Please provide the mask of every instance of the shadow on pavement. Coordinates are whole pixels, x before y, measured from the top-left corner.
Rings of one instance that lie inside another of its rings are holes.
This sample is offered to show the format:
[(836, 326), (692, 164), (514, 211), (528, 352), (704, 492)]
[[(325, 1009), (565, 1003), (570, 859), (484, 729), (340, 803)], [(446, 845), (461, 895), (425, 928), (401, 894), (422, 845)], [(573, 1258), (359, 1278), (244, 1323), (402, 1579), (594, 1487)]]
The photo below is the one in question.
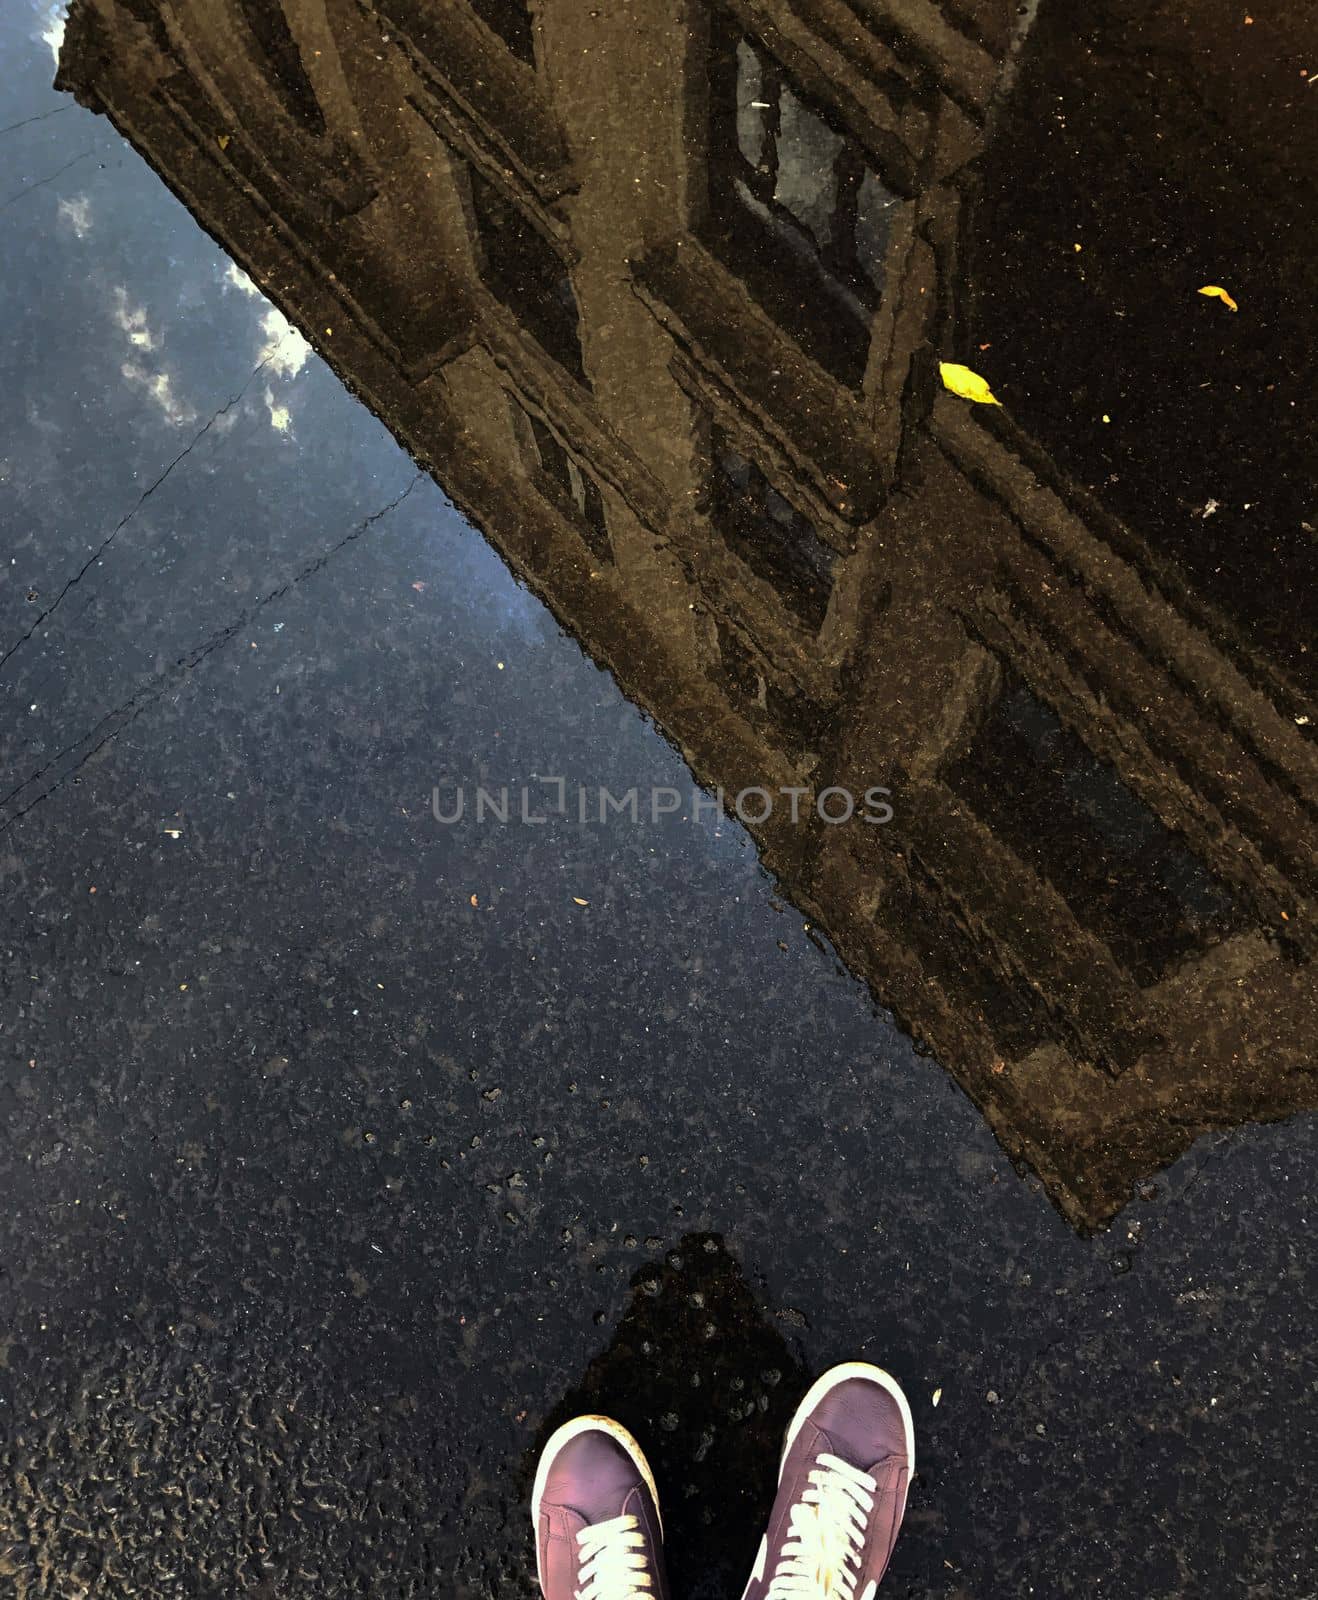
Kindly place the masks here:
[(805, 1385), (806, 1370), (774, 1318), (767, 1313), (719, 1234), (689, 1233), (660, 1263), (648, 1263), (632, 1277), (630, 1303), (608, 1346), (591, 1363), (581, 1381), (550, 1412), (520, 1472), (527, 1501), (540, 1447), (559, 1424), (583, 1412), (603, 1412), (621, 1422), (642, 1442), (660, 1487), (669, 1573), (674, 1593), (696, 1600), (738, 1593), (750, 1569), (772, 1498), (782, 1436)]

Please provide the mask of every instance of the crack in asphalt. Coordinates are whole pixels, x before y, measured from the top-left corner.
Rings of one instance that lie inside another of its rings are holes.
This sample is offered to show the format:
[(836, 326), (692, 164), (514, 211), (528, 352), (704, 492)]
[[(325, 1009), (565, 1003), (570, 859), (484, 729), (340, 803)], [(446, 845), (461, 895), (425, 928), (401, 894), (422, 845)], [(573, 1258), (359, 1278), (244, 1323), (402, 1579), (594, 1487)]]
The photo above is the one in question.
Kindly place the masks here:
[(46, 120), (74, 109), (74, 104), (69, 104), (59, 106), (45, 112), (31, 115), (10, 124), (0, 129), (0, 138), (23, 127)]
[(1227, 1129), (1215, 1139), (1208, 1142), (1208, 1147), (1196, 1163), (1175, 1197), (1178, 1201), (1201, 1180), (1206, 1170), (1217, 1160), (1225, 1146), (1231, 1143), (1235, 1130)]
[(73, 158), (51, 174), (24, 187), (0, 203), (0, 211), (4, 211), (19, 200), (41, 188), (55, 181), (66, 172), (83, 160), (96, 153), (97, 147), (93, 146)]
[(242, 400), (251, 385), (270, 360), (268, 356), (255, 367), (238, 392), (227, 400), (214, 412), (183, 449), (175, 455), (91, 554), (73, 577), (69, 578), (49, 605), (37, 615), (30, 626), (0, 658), (0, 671), (56, 610), (67, 595), (99, 560), (125, 526), (131, 521), (155, 492), (170, 476), (174, 470), (197, 446), (216, 422)]
[(124, 704), (105, 714), (87, 734), (67, 745), (0, 799), (2, 809), (104, 730), (104, 735), (54, 782), (24, 806), (14, 811), (0, 829), (1, 838), (34, 808), (57, 791), (143, 713), (160, 700), (180, 678), (185, 677), (244, 628), (255, 614), (324, 568), (338, 554), (405, 501), (428, 474), (419, 470), (399, 494), (351, 528), (344, 536), (298, 571), (294, 576), (264, 594), (226, 626), (211, 635), (206, 641), (176, 658), (172, 666), (149, 685), (142, 685)]

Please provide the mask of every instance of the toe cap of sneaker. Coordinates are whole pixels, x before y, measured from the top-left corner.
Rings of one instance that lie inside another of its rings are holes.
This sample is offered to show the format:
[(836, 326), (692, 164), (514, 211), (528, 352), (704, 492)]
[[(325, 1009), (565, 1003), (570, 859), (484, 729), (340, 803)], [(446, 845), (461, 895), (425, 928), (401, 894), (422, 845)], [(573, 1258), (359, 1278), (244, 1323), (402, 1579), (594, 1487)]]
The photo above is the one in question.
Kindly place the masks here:
[(588, 1427), (576, 1432), (555, 1448), (544, 1479), (541, 1505), (574, 1509), (588, 1523), (594, 1524), (621, 1515), (628, 1507), (627, 1502), (638, 1488), (648, 1499), (648, 1489), (636, 1464), (624, 1446), (602, 1427)]
[(837, 1454), (850, 1463), (863, 1469), (892, 1457), (909, 1460), (912, 1447), (906, 1413), (897, 1395), (878, 1380), (852, 1375), (832, 1386), (812, 1411), (810, 1421), (829, 1437)]

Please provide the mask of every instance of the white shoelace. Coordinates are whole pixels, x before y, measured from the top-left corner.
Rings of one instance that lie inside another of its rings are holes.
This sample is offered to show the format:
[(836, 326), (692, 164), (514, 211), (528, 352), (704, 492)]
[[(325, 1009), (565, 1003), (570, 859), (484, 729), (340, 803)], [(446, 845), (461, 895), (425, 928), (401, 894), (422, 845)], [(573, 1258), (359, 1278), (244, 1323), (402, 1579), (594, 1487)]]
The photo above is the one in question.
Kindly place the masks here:
[(864, 1544), (867, 1520), (874, 1504), (875, 1479), (832, 1454), (821, 1453), (809, 1475), (809, 1486), (791, 1509), (788, 1534), (765, 1600), (852, 1600), (859, 1574), (859, 1560)]
[(648, 1558), (638, 1520), (634, 1515), (626, 1514), (580, 1530), (577, 1536), (580, 1553), (582, 1587), (576, 1591), (575, 1600), (653, 1600)]

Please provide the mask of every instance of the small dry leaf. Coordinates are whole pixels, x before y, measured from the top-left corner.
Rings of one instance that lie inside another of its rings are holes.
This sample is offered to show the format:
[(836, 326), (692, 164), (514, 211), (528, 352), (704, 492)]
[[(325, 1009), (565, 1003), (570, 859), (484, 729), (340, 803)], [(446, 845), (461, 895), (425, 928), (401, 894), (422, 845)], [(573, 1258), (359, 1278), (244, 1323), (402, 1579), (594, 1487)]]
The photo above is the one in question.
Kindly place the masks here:
[(229, 134), (221, 134), (217, 136), (217, 142), (219, 147), (222, 151), (228, 148), (231, 137)]
[(478, 895), (474, 893), (470, 897), (470, 903), (472, 907), (478, 907)]
[(943, 1391), (941, 1387), (935, 1390), (932, 1395), (932, 1404), (935, 1408), (939, 1405)]
[(580, 906), (586, 906), (590, 903), (588, 901), (579, 897), (573, 896), (574, 903)]
[(939, 367), (940, 376), (945, 387), (957, 396), (973, 402), (994, 405), (1002, 404), (993, 394), (987, 381), (971, 369), (961, 364), (940, 362)]
[(1197, 292), (1201, 295), (1220, 299), (1233, 313), (1238, 310), (1237, 302), (1225, 288), (1215, 285), (1208, 285), (1201, 287)]

